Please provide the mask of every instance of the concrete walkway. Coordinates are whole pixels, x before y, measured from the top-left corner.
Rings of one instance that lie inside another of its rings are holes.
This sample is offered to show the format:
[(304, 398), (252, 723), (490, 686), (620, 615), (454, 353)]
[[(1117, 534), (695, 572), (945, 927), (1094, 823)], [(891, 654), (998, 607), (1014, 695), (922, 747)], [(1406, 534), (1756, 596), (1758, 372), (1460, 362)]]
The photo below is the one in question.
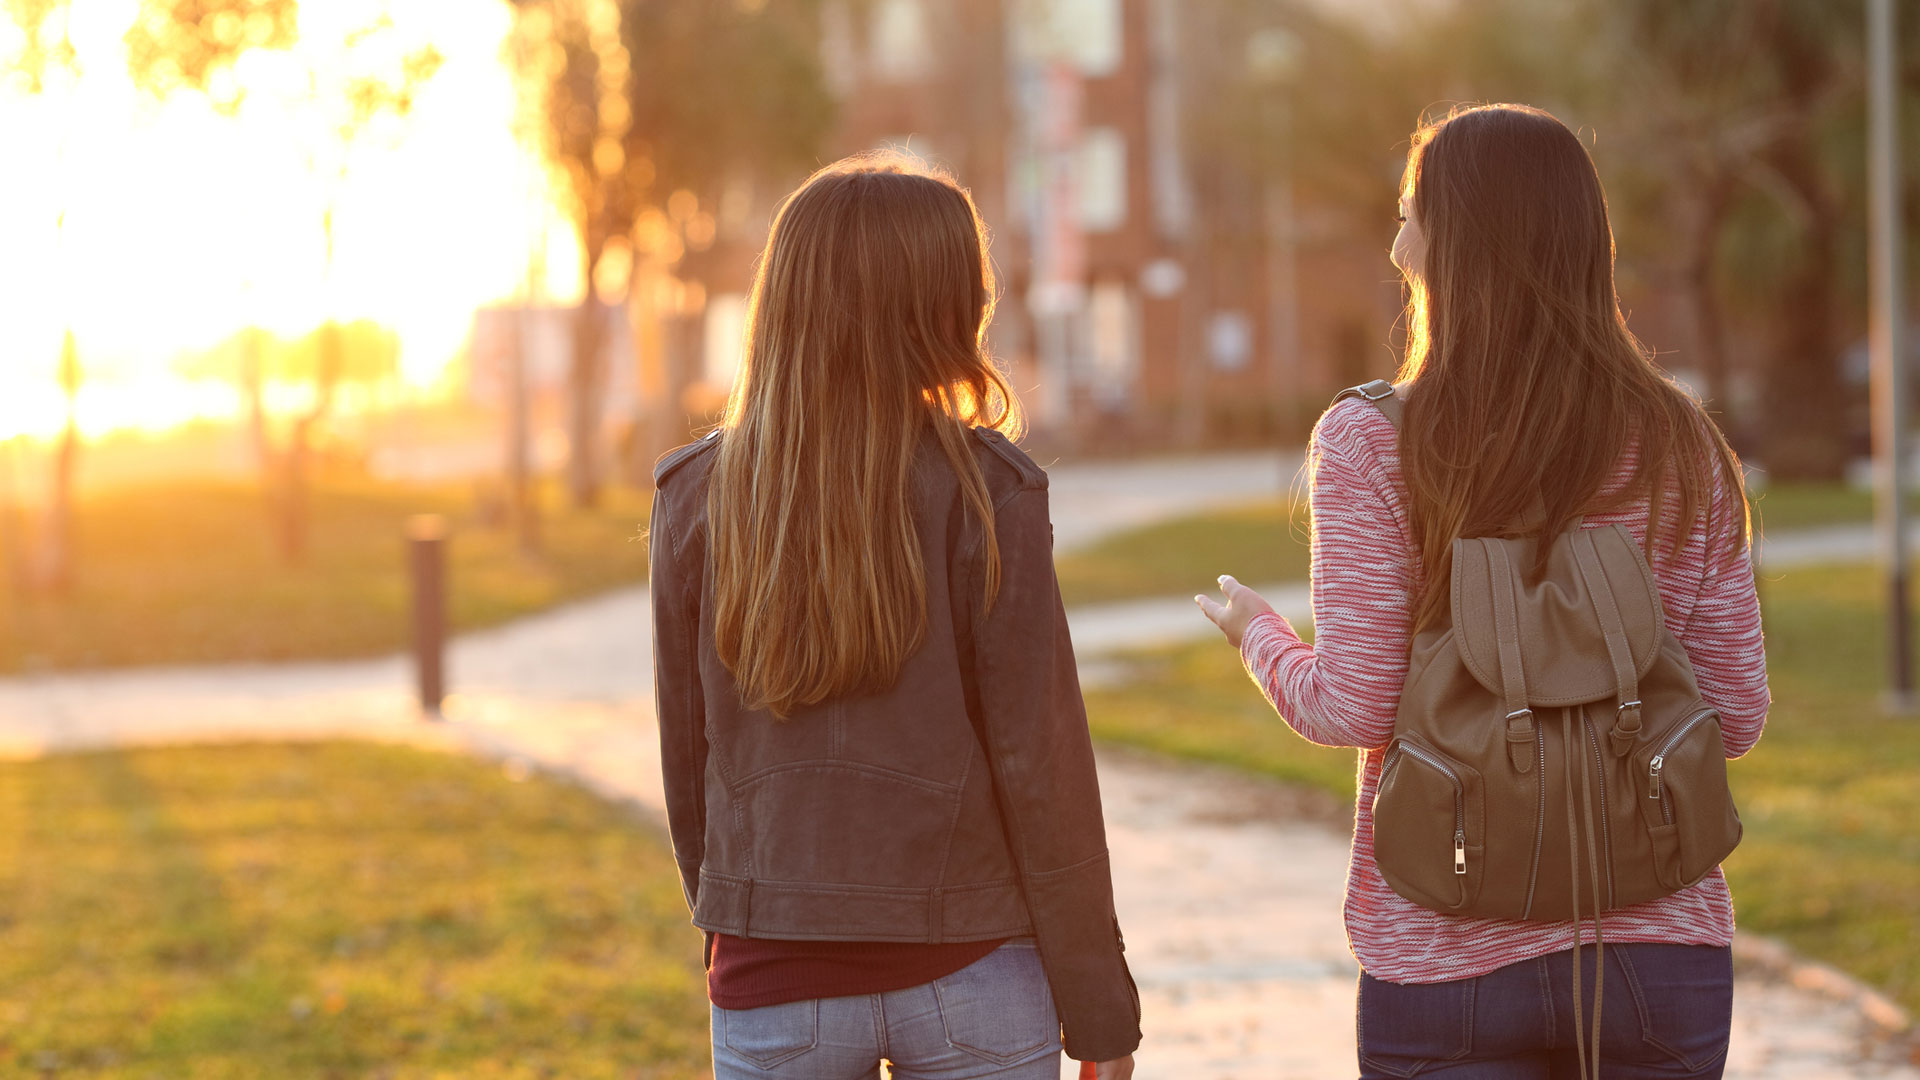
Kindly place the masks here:
[[(1100, 765), (1119, 907), (1146, 1010), (1147, 1042), (1138, 1056), (1142, 1080), (1352, 1076), (1354, 967), (1339, 919), (1346, 863), (1345, 810), (1320, 798), (1235, 774), (1103, 748)], [(403, 660), (152, 670), (0, 680), (0, 752), (28, 754), (64, 748), (213, 739), (357, 736), (461, 748), (498, 758), (511, 773), (538, 766), (572, 775), (601, 791), (661, 811), (661, 786), (651, 708), (651, 655), (647, 592), (634, 588), (458, 640), (450, 652), (449, 723), (422, 722), (412, 708)], [(1837, 974), (1803, 966), (1766, 942), (1743, 942), (1730, 1077), (1748, 1080), (1920, 1079), (1920, 1069), (1890, 1060), (1875, 1023), (1896, 1018), (1888, 1006)], [(1124, 678), (1124, 668), (1098, 658), (1114, 650), (1214, 634), (1185, 597), (1076, 609), (1070, 617), (1086, 680)], [(1243, 461), (1235, 484), (1179, 493), (1181, 512), (1278, 491), (1285, 464)], [(1111, 529), (1137, 523), (1143, 510), (1104, 498), (1105, 466), (1055, 477), (1055, 510), (1076, 500), (1108, 507)], [(1778, 566), (1775, 552), (1794, 551), (1790, 561), (1826, 561), (1858, 542), (1852, 531), (1790, 549), (1768, 543), (1767, 566)], [(1262, 589), (1290, 617), (1306, 616), (1307, 590), (1297, 583)], [(1173, 488), (1197, 466), (1159, 463)]]
[(1285, 494), (1294, 489), (1304, 459), (1300, 452), (1258, 452), (1057, 465), (1048, 470), (1050, 502), (1056, 548), (1067, 552), (1116, 532), (1212, 509)]

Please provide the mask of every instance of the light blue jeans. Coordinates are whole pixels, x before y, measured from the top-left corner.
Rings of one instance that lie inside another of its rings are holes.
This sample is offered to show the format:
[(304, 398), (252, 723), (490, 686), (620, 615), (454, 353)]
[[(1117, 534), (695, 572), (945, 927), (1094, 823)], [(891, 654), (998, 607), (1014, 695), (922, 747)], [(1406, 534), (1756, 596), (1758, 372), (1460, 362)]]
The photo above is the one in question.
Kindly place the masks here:
[(1010, 941), (962, 970), (922, 986), (879, 994), (800, 1001), (746, 1010), (711, 1009), (715, 1080), (872, 1080), (885, 1058), (895, 1080), (970, 1080), (989, 1077), (1013, 1080), (1059, 1080), (1061, 1049), (1058, 1019), (1036, 947), (1031, 939)]

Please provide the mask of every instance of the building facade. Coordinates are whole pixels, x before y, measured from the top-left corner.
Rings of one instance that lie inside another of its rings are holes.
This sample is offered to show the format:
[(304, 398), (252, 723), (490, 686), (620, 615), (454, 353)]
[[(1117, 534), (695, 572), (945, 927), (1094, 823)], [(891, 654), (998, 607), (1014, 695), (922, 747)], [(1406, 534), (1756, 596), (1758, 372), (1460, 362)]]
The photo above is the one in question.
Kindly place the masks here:
[[(1399, 292), (1384, 250), (1367, 252), (1310, 205), (1296, 205), (1285, 176), (1261, 175), (1233, 163), (1249, 156), (1212, 153), (1203, 137), (1219, 80), (1260, 60), (1256, 48), (1207, 21), (1208, 6), (1169, 0), (836, 0), (823, 6), (819, 30), (822, 65), (841, 109), (828, 158), (890, 146), (944, 167), (971, 190), (990, 228), (1001, 296), (990, 340), (1028, 408), (1032, 441), (1050, 451), (1111, 452), (1177, 446), (1299, 442), (1331, 391), (1391, 372)], [(694, 429), (713, 420), (737, 369), (753, 265), (777, 200), (799, 177), (783, 185), (740, 182), (705, 199), (713, 225), (672, 267), (667, 302), (641, 306), (641, 386)]]

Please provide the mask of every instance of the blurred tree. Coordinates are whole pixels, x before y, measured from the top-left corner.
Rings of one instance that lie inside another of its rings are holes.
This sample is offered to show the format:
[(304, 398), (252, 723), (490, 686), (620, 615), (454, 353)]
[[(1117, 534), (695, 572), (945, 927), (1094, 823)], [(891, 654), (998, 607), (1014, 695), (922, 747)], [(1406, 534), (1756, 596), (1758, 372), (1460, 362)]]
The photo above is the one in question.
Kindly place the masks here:
[[(250, 431), (268, 484), (270, 515), (276, 543), (283, 557), (295, 563), (304, 557), (307, 533), (309, 490), (316, 434), (331, 412), (341, 386), (374, 384), (394, 377), (398, 369), (399, 340), (391, 330), (364, 319), (344, 324), (329, 321), (293, 342), (282, 341), (251, 327), (238, 332), (228, 348), (239, 357), (236, 373), (249, 409)], [(270, 406), (268, 387), (306, 387), (305, 404), (277, 423)]]
[[(516, 18), (511, 54), (524, 82), (525, 99), (540, 117), (541, 149), (564, 183), (581, 254), (583, 295), (576, 315), (570, 376), (568, 491), (576, 505), (592, 505), (604, 478), (597, 456), (605, 377), (602, 366), (607, 320), (622, 313), (632, 293), (635, 260), (676, 261), (688, 247), (702, 248), (713, 242), (713, 215), (700, 209), (734, 175), (784, 175), (812, 163), (832, 119), (832, 107), (818, 67), (814, 0), (716, 3), (711, 0), (515, 0)], [(662, 411), (677, 414), (679, 389), (670, 385)]]
[[(1453, 103), (1482, 100), (1525, 100), (1560, 103), (1588, 79), (1572, 61), (1553, 55), (1560, 24), (1579, 13), (1516, 0), (1483, 0), (1470, 4), (1386, 4), (1364, 20), (1298, 0), (1224, 0), (1213, 8), (1209, 26), (1184, 19), (1182, 33), (1197, 34), (1184, 119), (1195, 186), (1196, 234), (1214, 251), (1255, 248), (1248, 258), (1265, 257), (1278, 294), (1286, 293), (1288, 247), (1377, 251), (1383, 282), (1394, 276), (1385, 256), (1395, 232), (1396, 201), (1411, 133), (1424, 118), (1442, 116)], [(1269, 393), (1308, 411), (1280, 418), (1288, 437), (1304, 437), (1331, 386), (1288, 386), (1275, 374)], [(1387, 373), (1394, 361), (1382, 348), (1398, 330), (1375, 322), (1349, 336), (1368, 376)], [(1248, 229), (1241, 192), (1265, 188), (1266, 228)], [(1298, 311), (1298, 300), (1275, 294), (1267, 300), (1284, 341), (1288, 309)], [(1208, 289), (1203, 265), (1190, 288)], [(1276, 372), (1304, 370), (1269, 359)], [(1351, 381), (1357, 373), (1344, 367), (1335, 376)]]
[[(373, 23), (348, 32), (330, 58), (311, 57), (306, 71), (306, 106), (325, 117), (330, 141), (310, 145), (309, 169), (327, 175), (326, 194), (321, 216), (328, 281), (333, 278), (337, 209), (357, 148), (374, 133), (380, 120), (407, 116), (423, 86), (437, 71), (444, 57), (429, 44), (403, 52), (392, 39), (394, 23), (384, 14)], [(384, 354), (384, 338), (367, 339), (371, 323), (357, 322), (346, 326), (330, 319), (314, 333), (311, 363), (304, 370), (313, 389), (309, 407), (295, 417), (286, 434), (284, 451), (268, 457), (278, 465), (279, 480), (271, 500), (277, 507), (277, 536), (282, 556), (292, 564), (304, 560), (307, 534), (307, 510), (314, 434), (331, 414), (336, 389), (351, 362)], [(398, 356), (396, 341), (384, 362), (390, 369)], [(358, 341), (348, 329), (360, 327)]]
[(4, 68), (8, 81), (28, 93), (37, 94), (45, 91), (49, 74), (57, 72), (77, 73), (77, 56), (69, 30), (70, 0), (0, 0), (0, 10), (4, 10), (19, 36), (17, 48)]
[[(78, 396), (82, 373), (73, 329), (64, 326), (56, 377), (66, 398), (66, 421), (52, 459), (52, 475), (37, 543), (11, 542), (5, 545), (8, 579), (16, 584), (58, 594), (71, 589), (74, 573), (72, 510), (74, 481), (79, 453)], [(56, 77), (63, 92), (71, 93), (82, 71), (71, 33), (71, 9), (68, 0), (4, 0), (4, 9), (19, 35), (17, 48), (1, 70), (18, 89), (34, 96), (53, 92)], [(68, 210), (64, 183), (54, 211), (56, 253), (64, 249)], [(63, 127), (54, 155), (54, 169), (64, 170), (68, 133)], [(0, 516), (13, 517), (11, 484), (6, 505), (0, 505)]]
[[(231, 113), (242, 107), (248, 88), (234, 74), (239, 58), (253, 50), (291, 51), (304, 66), (304, 95), (283, 104), (291, 117), (312, 117), (317, 131), (308, 144), (308, 168), (323, 178), (326, 192), (320, 218), (329, 282), (335, 254), (335, 219), (340, 197), (357, 149), (377, 131), (382, 120), (407, 116), (422, 88), (438, 70), (443, 56), (428, 43), (407, 48), (387, 14), (348, 31), (337, 41), (300, 41), (297, 0), (143, 0), (125, 39), (129, 71), (138, 87), (159, 98), (183, 91), (203, 94), (216, 109)], [(283, 449), (271, 445), (259, 358), (242, 363), (254, 419), (253, 430), (263, 465), (277, 546), (289, 564), (304, 560), (307, 538), (307, 507), (313, 439), (332, 409), (337, 385), (367, 343), (352, 341), (349, 329), (330, 319), (313, 333), (310, 361), (295, 366), (311, 389), (306, 405), (286, 427)], [(242, 334), (243, 353), (254, 339)]]
[[(1685, 366), (1698, 374), (1702, 396), (1718, 411), (1731, 407), (1733, 338), (1760, 342), (1756, 415), (1729, 418), (1750, 451), (1782, 477), (1835, 478), (1850, 454), (1850, 389), (1839, 358), (1864, 305), (1862, 180), (1861, 5), (1817, 0), (1585, 0), (1549, 6), (1522, 0), (1402, 4), (1363, 24), (1315, 14), (1318, 9), (1281, 0), (1232, 0), (1231, 15), (1249, 40), (1264, 26), (1283, 26), (1301, 40), (1295, 86), (1338, 87), (1338, 92), (1293, 95), (1288, 132), (1278, 131), (1270, 98), (1286, 91), (1244, 74), (1228, 78), (1195, 130), (1212, 133), (1218, 158), (1266, 172), (1290, 162), (1303, 204), (1347, 218), (1351, 239), (1385, 243), (1380, 206), (1391, 199), (1412, 121), (1460, 102), (1523, 101), (1550, 109), (1593, 144), (1610, 196), (1623, 278), (1673, 292), (1695, 332)], [(1906, 20), (1908, 90), (1920, 95), (1920, 20)]]
[[(1808, 0), (1699, 0), (1686, 4), (1627, 0), (1607, 6), (1620, 19), (1620, 113), (1642, 165), (1658, 175), (1674, 262), (1698, 333), (1703, 397), (1725, 403), (1729, 380), (1722, 279), (1743, 299), (1744, 315), (1768, 326), (1757, 448), (1771, 471), (1784, 478), (1837, 479), (1848, 461), (1848, 393), (1841, 362), (1844, 317), (1861, 282), (1845, 268), (1857, 152), (1846, 147), (1845, 129), (1858, 127), (1863, 45), (1860, 5)], [(1764, 249), (1768, 257), (1725, 271), (1728, 252)]]
[[(627, 95), (631, 61), (619, 33), (621, 12), (615, 0), (518, 0), (510, 53), (523, 85), (522, 103), (539, 117), (534, 127), (546, 158), (562, 176), (581, 255), (583, 294), (575, 314), (571, 345), (567, 422), (569, 450), (567, 489), (575, 506), (592, 505), (597, 499), (600, 477), (596, 451), (605, 377), (603, 356), (608, 309), (596, 292), (595, 275), (613, 237), (624, 234), (640, 194), (653, 179), (647, 163), (628, 160), (624, 141), (633, 115)], [(523, 503), (526, 496), (515, 492), (515, 503)]]
[(233, 68), (240, 57), (252, 50), (286, 50), (298, 39), (298, 0), (142, 0), (124, 37), (128, 69), (136, 84), (160, 98), (181, 90), (200, 91), (216, 109), (228, 113), (238, 111), (247, 90), (235, 77)]

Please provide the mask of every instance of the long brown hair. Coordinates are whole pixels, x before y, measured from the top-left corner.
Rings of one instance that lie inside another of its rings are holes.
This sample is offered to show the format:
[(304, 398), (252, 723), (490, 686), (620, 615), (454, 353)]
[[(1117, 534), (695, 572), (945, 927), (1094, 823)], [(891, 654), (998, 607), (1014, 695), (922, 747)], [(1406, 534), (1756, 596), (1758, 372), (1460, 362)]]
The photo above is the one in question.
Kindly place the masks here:
[[(1401, 188), (1427, 241), (1423, 265), (1409, 274), (1409, 341), (1400, 378), (1409, 383), (1400, 451), (1426, 580), (1415, 607), (1415, 628), (1431, 625), (1445, 612), (1449, 598), (1451, 545), (1456, 538), (1497, 535), (1555, 536), (1582, 515), (1649, 498), (1648, 557), (1656, 558), (1657, 534), (1676, 552), (1697, 516), (1709, 510), (1717, 482), (1739, 494), (1745, 528), (1744, 488), (1737, 458), (1697, 401), (1657, 369), (1619, 310), (1613, 275), (1614, 248), (1600, 179), (1581, 140), (1547, 112), (1519, 105), (1490, 105), (1457, 110), (1415, 132)], [(1636, 452), (1636, 469), (1625, 487), (1600, 500), (1621, 459)], [(1534, 573), (1543, 572), (1549, 546), (1542, 543)], [(1662, 497), (1677, 479), (1678, 506)]]
[(950, 178), (900, 154), (875, 154), (846, 159), (819, 171), (781, 204), (755, 277), (742, 370), (727, 407), (708, 497), (717, 649), (748, 705), (782, 716), (833, 697), (888, 687), (925, 636), (927, 582), (909, 494), (916, 448), (929, 431), (957, 477), (964, 507), (986, 533), (986, 604), (998, 589), (999, 558), (987, 488), (973, 452), (970, 425), (1019, 432), (1019, 404), (986, 350), (985, 332), (995, 301), (985, 228), (969, 195)]

